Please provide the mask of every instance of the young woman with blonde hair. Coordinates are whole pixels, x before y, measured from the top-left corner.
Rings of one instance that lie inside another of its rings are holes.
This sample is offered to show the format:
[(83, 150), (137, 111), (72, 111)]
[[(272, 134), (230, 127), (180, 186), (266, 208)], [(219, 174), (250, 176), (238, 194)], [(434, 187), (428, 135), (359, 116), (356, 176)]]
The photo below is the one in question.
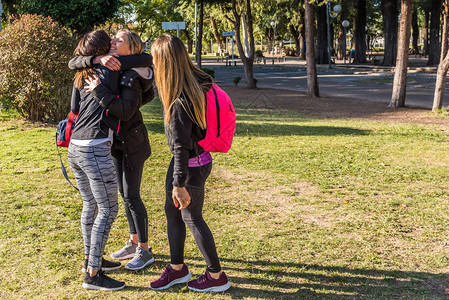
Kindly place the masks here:
[[(114, 132), (112, 151), (113, 161), (117, 174), (119, 190), (123, 200), (130, 233), (130, 238), (123, 248), (113, 253), (110, 257), (121, 260), (132, 258), (124, 267), (130, 270), (140, 270), (154, 262), (152, 250), (148, 245), (148, 220), (147, 211), (140, 195), (140, 189), (144, 163), (151, 153), (147, 130), (139, 108), (153, 99), (154, 94), (152, 85), (153, 81), (153, 70), (147, 65), (146, 67), (132, 68), (123, 71), (120, 76), (120, 80), (115, 84), (119, 86), (119, 95), (97, 79), (91, 79), (87, 80), (88, 85), (86, 89), (103, 108), (107, 110), (107, 114), (103, 116), (103, 120)], [(130, 59), (134, 55), (134, 64), (139, 63), (138, 56), (144, 51), (144, 44), (135, 32), (127, 30), (120, 30), (111, 42), (111, 50), (119, 62), (124, 58)], [(84, 57), (77, 60), (86, 60)], [(94, 61), (96, 58), (87, 60)]]
[(193, 235), (196, 243), (206, 261), (207, 266), (205, 274), (198, 279), (189, 281), (187, 285), (189, 289), (201, 292), (222, 292), (231, 287), (226, 275), (221, 269), (213, 236), (202, 215), (205, 182), (211, 171), (212, 165), (212, 158), (209, 152), (205, 152), (197, 143), (205, 137), (206, 129), (206, 99), (205, 95), (212, 85), (212, 78), (192, 64), (184, 45), (180, 39), (171, 35), (163, 34), (150, 46), (153, 57), (156, 86), (164, 108), (165, 131), (169, 147), (173, 155), (166, 177), (166, 197), (165, 208), (171, 260), (158, 280), (151, 282), (151, 288), (155, 290), (162, 290), (170, 287), (175, 284), (187, 282), (192, 276), (184, 262), (184, 248), (187, 224)]

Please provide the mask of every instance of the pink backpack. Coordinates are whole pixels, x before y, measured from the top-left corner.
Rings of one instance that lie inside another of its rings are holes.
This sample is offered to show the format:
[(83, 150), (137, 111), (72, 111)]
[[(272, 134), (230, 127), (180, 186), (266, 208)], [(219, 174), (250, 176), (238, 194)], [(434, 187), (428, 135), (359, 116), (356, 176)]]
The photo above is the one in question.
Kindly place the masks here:
[(206, 151), (211, 152), (218, 152), (227, 153), (231, 147), (233, 137), (236, 126), (236, 114), (230, 98), (221, 88), (214, 84), (213, 83), (212, 87), (206, 95), (206, 120), (207, 126), (206, 133), (206, 137), (197, 143)]

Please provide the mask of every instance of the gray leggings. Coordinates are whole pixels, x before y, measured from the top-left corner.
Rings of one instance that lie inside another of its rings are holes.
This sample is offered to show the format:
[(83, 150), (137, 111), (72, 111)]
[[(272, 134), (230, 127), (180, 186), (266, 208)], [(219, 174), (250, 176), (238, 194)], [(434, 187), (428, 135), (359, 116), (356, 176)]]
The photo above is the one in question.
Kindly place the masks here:
[(83, 201), (83, 206), (81, 218), (81, 227), (83, 236), (85, 256), (89, 258), (88, 263), (88, 268), (99, 270), (101, 267), (101, 260), (110, 230), (112, 224), (118, 212), (118, 203), (117, 180), (110, 149), (110, 143), (107, 142), (102, 144), (94, 146), (78, 146), (70, 143), (68, 150), (68, 157), (69, 163), (75, 175), (76, 182), (81, 194)]

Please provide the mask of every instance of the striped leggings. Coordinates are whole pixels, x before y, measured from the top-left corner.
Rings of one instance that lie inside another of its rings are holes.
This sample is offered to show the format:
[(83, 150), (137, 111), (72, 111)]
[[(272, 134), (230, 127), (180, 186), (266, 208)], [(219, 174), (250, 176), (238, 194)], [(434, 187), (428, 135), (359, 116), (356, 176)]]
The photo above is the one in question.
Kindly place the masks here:
[(81, 194), (83, 201), (83, 207), (81, 217), (81, 227), (83, 236), (84, 244), (85, 257), (88, 257), (88, 268), (99, 270), (101, 267), (101, 260), (110, 230), (112, 224), (118, 212), (118, 203), (117, 180), (110, 149), (110, 143), (106, 142), (99, 145), (91, 146), (78, 146), (70, 143), (68, 150), (68, 157), (69, 163), (75, 175), (76, 182)]

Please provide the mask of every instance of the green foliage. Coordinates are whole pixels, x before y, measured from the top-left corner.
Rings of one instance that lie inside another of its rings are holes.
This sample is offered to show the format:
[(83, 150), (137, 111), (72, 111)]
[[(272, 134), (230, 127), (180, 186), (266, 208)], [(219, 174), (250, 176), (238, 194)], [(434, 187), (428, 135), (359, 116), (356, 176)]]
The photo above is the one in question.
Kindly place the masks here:
[(215, 71), (212, 69), (206, 68), (202, 68), (202, 70), (213, 78), (215, 78)]
[(71, 85), (73, 74), (68, 71), (67, 63), (72, 54), (75, 43), (72, 37), (50, 18), (36, 15), (24, 15), (0, 33), (0, 98), (9, 103), (25, 118), (36, 121), (56, 121), (64, 118), (69, 110), (71, 90)]
[(102, 24), (116, 13), (119, 7), (119, 0), (67, 0), (63, 1), (53, 0), (21, 0), (20, 9), (21, 13), (37, 14), (45, 16), (50, 16), (60, 24), (69, 28), (76, 32), (80, 35), (92, 30), (96, 26)]
[(237, 86), (242, 78), (239, 76), (235, 77), (234, 76), (233, 82), (235, 85), (236, 86)]
[(263, 51), (259, 49), (255, 51), (255, 56), (258, 57), (264, 57), (263, 52)]

